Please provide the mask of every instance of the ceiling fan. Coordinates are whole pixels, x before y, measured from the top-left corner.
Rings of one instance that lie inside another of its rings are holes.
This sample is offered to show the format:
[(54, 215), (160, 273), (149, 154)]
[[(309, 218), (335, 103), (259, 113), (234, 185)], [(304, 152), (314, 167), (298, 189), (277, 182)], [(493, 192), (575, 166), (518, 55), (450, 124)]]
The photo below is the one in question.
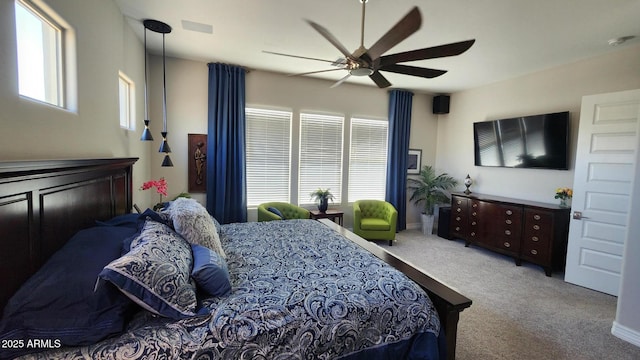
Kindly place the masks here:
[(470, 48), (474, 44), (475, 39), (388, 55), (383, 54), (418, 30), (422, 21), (419, 9), (415, 7), (375, 43), (368, 49), (364, 47), (365, 7), (367, 0), (360, 0), (362, 4), (361, 39), (360, 46), (351, 54), (327, 29), (312, 21), (306, 20), (310, 25), (342, 53), (345, 57), (334, 61), (267, 51), (265, 53), (326, 62), (337, 68), (294, 74), (293, 76), (312, 74), (346, 69), (349, 73), (331, 87), (336, 87), (351, 76), (369, 76), (379, 88), (386, 88), (392, 84), (379, 72), (383, 71), (427, 78), (433, 78), (444, 74), (448, 71), (405, 65), (401, 65), (401, 63), (436, 58), (460, 55)]

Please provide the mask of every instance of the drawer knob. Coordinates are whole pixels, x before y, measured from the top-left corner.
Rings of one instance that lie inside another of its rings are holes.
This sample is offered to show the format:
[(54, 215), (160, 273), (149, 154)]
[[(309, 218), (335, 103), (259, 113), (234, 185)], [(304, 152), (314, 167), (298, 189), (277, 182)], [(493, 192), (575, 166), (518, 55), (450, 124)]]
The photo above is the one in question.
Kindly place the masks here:
[(505, 234), (507, 235), (511, 235), (511, 231), (509, 230), (505, 230)]
[(505, 222), (505, 223), (510, 225), (511, 223), (512, 225), (512, 221), (509, 219), (508, 218)]
[(504, 245), (507, 249), (508, 248), (511, 246), (509, 242), (505, 242)]
[(478, 213), (474, 212), (473, 211), (472, 216), (476, 216), (477, 214)]
[(536, 214), (532, 217), (536, 220), (540, 220), (541, 218), (541, 216), (537, 214)]
[(460, 221), (461, 219), (462, 218), (458, 216), (457, 218), (456, 216), (456, 221)]
[(539, 240), (539, 238), (537, 236), (533, 236), (531, 239), (533, 240), (531, 241), (538, 242)]
[(476, 233), (475, 232), (471, 232), (470, 236), (471, 234), (471, 236), (475, 236)]
[(477, 225), (477, 224), (474, 220), (472, 223), (473, 226)]
[(506, 214), (508, 215), (512, 215), (514, 213), (510, 210), (506, 210)]
[(478, 206), (479, 205), (475, 203), (471, 206), (474, 208), (477, 208)]
[(461, 200), (457, 200), (456, 202), (459, 206), (462, 202)]
[(457, 212), (461, 212), (463, 210), (461, 208), (457, 208), (456, 210)]
[(455, 229), (456, 231), (460, 231), (460, 227), (456, 227)]
[(532, 251), (531, 249), (531, 254), (536, 255), (538, 254), (537, 250), (533, 249)]
[(533, 226), (534, 231), (535, 230), (539, 230), (540, 228), (540, 226), (536, 224)]

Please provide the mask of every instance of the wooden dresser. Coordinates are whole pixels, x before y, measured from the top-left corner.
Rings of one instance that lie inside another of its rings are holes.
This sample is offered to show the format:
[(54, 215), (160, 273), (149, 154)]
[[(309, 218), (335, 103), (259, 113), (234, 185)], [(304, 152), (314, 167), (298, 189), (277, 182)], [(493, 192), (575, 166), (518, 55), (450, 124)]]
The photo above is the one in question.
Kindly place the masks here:
[(453, 193), (452, 198), (450, 228), (450, 237), (465, 240), (465, 246), (472, 244), (512, 257), (519, 266), (523, 260), (542, 266), (547, 276), (551, 276), (552, 271), (563, 269), (565, 264), (568, 235), (570, 208), (562, 208), (557, 205), (489, 195), (475, 194)]

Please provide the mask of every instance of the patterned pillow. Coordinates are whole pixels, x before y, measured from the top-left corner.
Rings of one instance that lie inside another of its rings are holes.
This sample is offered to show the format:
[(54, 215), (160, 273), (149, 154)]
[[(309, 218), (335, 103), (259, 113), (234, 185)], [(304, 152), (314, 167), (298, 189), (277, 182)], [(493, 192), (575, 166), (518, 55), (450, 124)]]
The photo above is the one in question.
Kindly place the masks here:
[(228, 268), (224, 259), (216, 252), (208, 248), (196, 244), (192, 244), (194, 263), (193, 269), (191, 275), (200, 289), (209, 296), (220, 296), (224, 295), (231, 290)]
[(167, 210), (173, 223), (175, 229), (187, 242), (204, 246), (214, 250), (224, 258), (226, 258), (214, 221), (206, 209), (195, 200), (188, 198), (178, 198), (172, 202)]
[(139, 236), (134, 239), (131, 244), (131, 250), (126, 254), (108, 264), (99, 275), (100, 278), (111, 282), (125, 294), (145, 309), (155, 314), (170, 318), (177, 319), (195, 315), (197, 303), (195, 285), (191, 282), (190, 275), (193, 264), (193, 260), (190, 246), (168, 226), (151, 220), (147, 220)]

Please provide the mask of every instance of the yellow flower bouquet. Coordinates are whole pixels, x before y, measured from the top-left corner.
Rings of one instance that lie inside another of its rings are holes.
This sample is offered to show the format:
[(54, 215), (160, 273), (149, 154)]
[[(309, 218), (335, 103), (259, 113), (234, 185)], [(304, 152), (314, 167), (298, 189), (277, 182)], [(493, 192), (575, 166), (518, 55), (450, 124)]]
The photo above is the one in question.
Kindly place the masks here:
[(571, 188), (563, 187), (559, 188), (557, 188), (555, 194), (554, 198), (556, 199), (560, 199), (560, 206), (563, 207), (568, 207), (567, 200), (572, 198), (573, 192)]

